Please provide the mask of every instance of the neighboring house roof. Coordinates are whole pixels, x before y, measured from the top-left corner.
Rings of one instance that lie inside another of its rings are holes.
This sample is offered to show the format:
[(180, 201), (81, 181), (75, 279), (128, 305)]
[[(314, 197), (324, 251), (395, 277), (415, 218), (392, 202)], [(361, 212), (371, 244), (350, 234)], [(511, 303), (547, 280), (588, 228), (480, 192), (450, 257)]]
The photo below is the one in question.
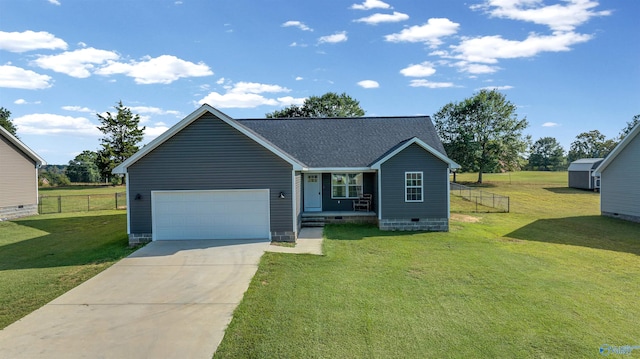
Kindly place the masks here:
[(399, 148), (405, 149), (409, 144), (416, 143), (454, 168), (460, 167), (448, 158), (433, 124), (428, 116), (400, 117), (317, 118), (255, 119), (233, 119), (212, 107), (205, 104), (114, 169), (112, 173), (127, 173), (125, 169), (207, 112), (211, 113), (264, 146), (293, 165), (296, 170), (344, 168), (349, 169), (363, 169), (368, 168), (385, 161), (385, 157)]
[(584, 158), (571, 162), (571, 163), (568, 168), (568, 171), (588, 171), (597, 167), (600, 162), (603, 161), (603, 158)]
[(400, 143), (416, 137), (431, 148), (429, 149), (446, 158), (446, 153), (428, 115), (415, 117), (369, 117), (347, 118), (299, 118), (277, 119), (241, 119), (236, 121), (260, 134), (310, 168), (360, 168), (369, 167), (380, 158)]
[(0, 126), (0, 136), (4, 137), (11, 143), (19, 149), (28, 157), (33, 160), (38, 167), (47, 164), (45, 160), (43, 159), (37, 154), (8, 131), (4, 128)]
[(593, 176), (600, 176), (603, 171), (607, 168), (626, 147), (640, 135), (640, 123), (635, 126), (613, 150), (600, 164), (596, 169)]

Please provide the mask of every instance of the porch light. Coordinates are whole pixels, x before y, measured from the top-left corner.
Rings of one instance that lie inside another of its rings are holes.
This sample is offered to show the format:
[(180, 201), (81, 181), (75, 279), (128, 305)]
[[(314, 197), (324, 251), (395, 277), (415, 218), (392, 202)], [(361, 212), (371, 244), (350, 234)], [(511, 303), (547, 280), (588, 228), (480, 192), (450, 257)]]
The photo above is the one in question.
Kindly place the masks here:
[(284, 192), (280, 192), (279, 194), (279, 198), (282, 199), (286, 198), (285, 197), (285, 193)]

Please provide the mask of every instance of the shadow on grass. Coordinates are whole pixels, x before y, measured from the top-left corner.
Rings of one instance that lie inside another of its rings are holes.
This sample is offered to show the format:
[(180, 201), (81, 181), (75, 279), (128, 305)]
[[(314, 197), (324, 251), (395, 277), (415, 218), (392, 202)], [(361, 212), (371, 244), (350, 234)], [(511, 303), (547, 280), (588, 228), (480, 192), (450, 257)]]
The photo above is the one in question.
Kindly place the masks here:
[(635, 254), (640, 256), (640, 224), (601, 216), (582, 216), (578, 217), (572, 217), (548, 219), (539, 219), (504, 236), (506, 237), (525, 240), (585, 247)]
[(376, 225), (370, 224), (329, 224), (324, 227), (324, 234), (327, 239), (332, 240), (362, 240), (369, 237), (389, 237), (394, 236), (419, 234), (440, 233), (442, 232), (411, 231), (381, 231)]
[(542, 189), (552, 192), (556, 194), (586, 194), (593, 193), (598, 194), (592, 190), (587, 190), (574, 188), (566, 187), (546, 187)]
[[(128, 241), (126, 233), (126, 213), (121, 214), (71, 217), (43, 219), (35, 217), (13, 221), (10, 227), (5, 228), (5, 233), (0, 234), (0, 243), (7, 243), (0, 246), (0, 271), (4, 270), (71, 266), (103, 263), (117, 260), (131, 253), (134, 249), (128, 248)], [(25, 239), (13, 242), (10, 237)]]

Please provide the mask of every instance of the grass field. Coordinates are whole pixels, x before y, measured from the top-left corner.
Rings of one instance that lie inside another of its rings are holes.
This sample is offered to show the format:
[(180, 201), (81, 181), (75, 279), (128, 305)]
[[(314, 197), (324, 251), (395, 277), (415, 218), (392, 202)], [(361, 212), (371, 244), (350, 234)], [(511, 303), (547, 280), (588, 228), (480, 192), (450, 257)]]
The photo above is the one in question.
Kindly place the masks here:
[[(640, 225), (599, 216), (599, 198), (597, 193), (566, 188), (566, 173), (529, 173), (505, 175), (485, 175), (486, 186), (494, 192), (511, 196), (512, 213), (470, 213), (463, 208), (464, 203), (452, 197), (452, 210), (458, 211), (448, 233), (413, 233), (383, 232), (374, 227), (353, 225), (325, 227), (324, 256), (266, 253), (245, 297), (237, 311), (214, 358), (491, 358), (598, 357), (600, 345), (640, 345), (640, 304)], [(630, 357), (640, 357), (639, 349)]]
[(17, 320), (103, 270), (133, 251), (128, 246), (126, 231), (126, 215), (124, 211), (100, 211), (102, 212), (44, 215), (31, 217), (8, 222), (0, 222), (0, 329)]

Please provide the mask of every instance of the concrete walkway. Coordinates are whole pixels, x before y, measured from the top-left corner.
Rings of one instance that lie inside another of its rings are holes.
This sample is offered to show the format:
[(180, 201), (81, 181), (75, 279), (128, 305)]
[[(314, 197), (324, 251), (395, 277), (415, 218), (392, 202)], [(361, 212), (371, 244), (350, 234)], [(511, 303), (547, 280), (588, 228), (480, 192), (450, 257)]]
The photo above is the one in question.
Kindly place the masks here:
[(313, 227), (311, 228), (302, 228), (299, 234), (295, 247), (286, 247), (275, 245), (270, 245), (267, 250), (270, 252), (287, 253), (300, 254), (307, 254), (322, 255), (323, 227)]
[(84, 283), (9, 326), (0, 332), (0, 358), (204, 358), (210, 359), (222, 339), (233, 313), (256, 271), (260, 257), (269, 246), (269, 241), (173, 241), (153, 242)]

